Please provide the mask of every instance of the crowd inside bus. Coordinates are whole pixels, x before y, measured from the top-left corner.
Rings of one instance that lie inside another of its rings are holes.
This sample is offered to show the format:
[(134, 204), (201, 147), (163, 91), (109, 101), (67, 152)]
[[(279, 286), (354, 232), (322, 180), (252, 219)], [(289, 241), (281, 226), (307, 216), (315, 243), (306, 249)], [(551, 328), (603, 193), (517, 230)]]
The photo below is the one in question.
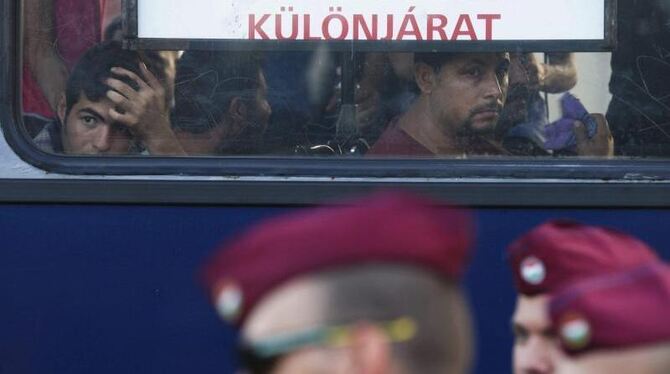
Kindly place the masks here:
[[(620, 1), (617, 20), (619, 37), (611, 57), (610, 91), (597, 94), (613, 96), (605, 113), (595, 113), (569, 91), (583, 80), (587, 85), (593, 72), (581, 74), (573, 53), (546, 53), (544, 62), (538, 53), (492, 52), (469, 53), (441, 52), (399, 53), (355, 52), (354, 103), (342, 102), (343, 54), (329, 49), (327, 44), (310, 51), (141, 51), (124, 49), (120, 2), (111, 0), (79, 3), (75, 0), (25, 1), (23, 106), (25, 126), (40, 150), (77, 155), (110, 154), (167, 155), (334, 155), (435, 157), (574, 155), (600, 157), (663, 157), (669, 153), (667, 86), (668, 70), (668, 9), (664, 1)], [(559, 114), (549, 118), (546, 94), (561, 94)]]

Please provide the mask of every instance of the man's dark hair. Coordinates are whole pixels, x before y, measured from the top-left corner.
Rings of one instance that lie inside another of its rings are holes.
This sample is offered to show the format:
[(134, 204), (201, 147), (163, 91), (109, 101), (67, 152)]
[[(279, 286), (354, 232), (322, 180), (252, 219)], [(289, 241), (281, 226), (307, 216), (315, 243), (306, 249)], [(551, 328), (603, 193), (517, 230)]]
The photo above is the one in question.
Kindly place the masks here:
[(113, 21), (108, 24), (103, 33), (103, 40), (108, 41), (114, 40), (118, 40), (119, 37), (123, 31), (123, 21), (122, 17), (116, 17)]
[(220, 124), (224, 118), (233, 98), (238, 97), (252, 101), (260, 85), (259, 78), (262, 60), (258, 54), (251, 52), (227, 51), (186, 51), (178, 63), (175, 84), (175, 111), (172, 123), (174, 128), (193, 133), (201, 133), (209, 130)]
[[(130, 71), (143, 78), (139, 65), (142, 60), (139, 52), (123, 48), (121, 43), (117, 41), (109, 41), (93, 46), (78, 61), (68, 80), (66, 90), (66, 118), (72, 108), (80, 99), (82, 92), (90, 101), (97, 102), (103, 99), (110, 88), (104, 81), (111, 77), (121, 80), (135, 89), (139, 88), (135, 82), (124, 76), (119, 76), (111, 72), (111, 67), (119, 67)], [(165, 79), (161, 69), (151, 66), (154, 59), (150, 58), (147, 62), (148, 67), (156, 76), (160, 80)], [(147, 57), (151, 54), (155, 52), (147, 52)]]
[(423, 52), (421, 53), (415, 53), (414, 59), (415, 63), (424, 63), (433, 68), (437, 72), (439, 72), (442, 66), (446, 63), (453, 59), (457, 54), (453, 52)]

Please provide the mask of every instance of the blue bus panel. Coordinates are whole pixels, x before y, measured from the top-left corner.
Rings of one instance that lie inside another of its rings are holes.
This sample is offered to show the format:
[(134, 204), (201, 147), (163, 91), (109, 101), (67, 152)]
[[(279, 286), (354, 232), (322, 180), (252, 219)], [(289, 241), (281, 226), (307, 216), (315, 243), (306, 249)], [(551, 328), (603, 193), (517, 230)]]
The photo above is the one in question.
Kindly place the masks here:
[[(220, 322), (196, 282), (196, 269), (218, 244), (257, 221), (293, 208), (280, 208), (111, 205), (3, 205), (0, 209), (0, 233), (3, 243), (0, 255), (0, 373), (233, 373), (235, 368), (235, 333)], [(473, 307), (478, 334), (477, 373), (509, 373), (512, 342), (510, 323), (515, 297), (510, 273), (505, 260), (504, 249), (513, 239), (533, 226), (549, 218), (563, 217), (620, 229), (640, 237), (658, 250), (664, 258), (670, 259), (665, 222), (670, 221), (670, 210), (478, 209), (476, 213), (478, 232), (477, 251), (465, 283)]]

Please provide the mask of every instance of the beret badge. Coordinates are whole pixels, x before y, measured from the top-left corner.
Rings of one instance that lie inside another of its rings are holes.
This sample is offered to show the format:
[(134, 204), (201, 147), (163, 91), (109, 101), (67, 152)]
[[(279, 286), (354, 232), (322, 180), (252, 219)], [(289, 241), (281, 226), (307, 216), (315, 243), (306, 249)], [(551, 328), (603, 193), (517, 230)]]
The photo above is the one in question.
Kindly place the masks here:
[(521, 278), (526, 282), (532, 285), (536, 286), (541, 284), (546, 278), (547, 273), (546, 268), (543, 262), (536, 257), (532, 256), (523, 260), (520, 265), (520, 270)]
[(229, 281), (224, 281), (220, 286), (215, 288), (218, 292), (214, 296), (216, 310), (221, 318), (228, 322), (233, 323), (240, 316), (243, 306), (244, 297), (241, 289), (235, 282)]
[(565, 346), (571, 350), (579, 350), (588, 346), (591, 339), (591, 327), (587, 320), (578, 314), (569, 314), (564, 317), (560, 327), (560, 336)]

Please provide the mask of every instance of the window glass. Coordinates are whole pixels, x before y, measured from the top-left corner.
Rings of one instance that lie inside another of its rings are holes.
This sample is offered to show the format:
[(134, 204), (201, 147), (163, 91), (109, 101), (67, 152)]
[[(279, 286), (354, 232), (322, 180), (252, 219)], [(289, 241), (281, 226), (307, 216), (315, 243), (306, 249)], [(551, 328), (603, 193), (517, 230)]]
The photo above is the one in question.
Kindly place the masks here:
[(670, 153), (670, 48), (668, 4), (660, 0), (618, 1), (616, 46), (612, 52), (590, 53), (552, 52), (487, 52), (485, 45), (476, 52), (410, 52), (342, 50), (325, 41), (305, 50), (275, 49), (164, 50), (131, 48), (124, 40), (122, 0), (24, 0), (23, 123), (39, 150), (67, 155), (204, 156), (253, 156), (466, 158), (512, 156), (535, 157), (667, 157)]

